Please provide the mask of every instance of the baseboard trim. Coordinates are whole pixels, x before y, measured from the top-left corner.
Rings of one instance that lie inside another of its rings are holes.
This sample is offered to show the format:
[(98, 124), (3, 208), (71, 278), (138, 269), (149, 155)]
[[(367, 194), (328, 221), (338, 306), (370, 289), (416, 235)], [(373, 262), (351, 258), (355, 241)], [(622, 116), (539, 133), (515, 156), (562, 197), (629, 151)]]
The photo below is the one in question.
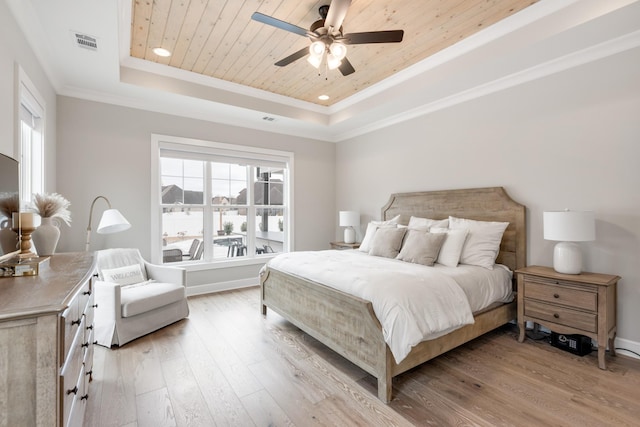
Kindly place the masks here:
[(238, 280), (214, 283), (192, 286), (187, 286), (187, 291), (186, 289), (187, 296), (193, 296), (236, 289), (256, 286), (258, 285), (256, 277)]
[[(640, 359), (640, 343), (638, 342), (620, 338), (616, 338), (614, 343), (616, 350), (618, 354), (638, 359)], [(624, 349), (629, 350), (631, 351), (625, 351)], [(633, 352), (638, 354), (631, 353)]]

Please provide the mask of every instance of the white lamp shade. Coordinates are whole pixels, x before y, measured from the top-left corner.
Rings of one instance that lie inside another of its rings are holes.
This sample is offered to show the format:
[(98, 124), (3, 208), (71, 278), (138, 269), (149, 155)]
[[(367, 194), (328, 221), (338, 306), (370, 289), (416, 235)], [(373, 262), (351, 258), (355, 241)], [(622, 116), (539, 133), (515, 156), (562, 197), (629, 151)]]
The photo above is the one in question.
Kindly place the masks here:
[(358, 212), (352, 211), (339, 211), (339, 225), (349, 227), (356, 227), (360, 225), (360, 216)]
[(104, 211), (101, 220), (96, 231), (100, 234), (109, 234), (118, 232), (123, 231), (128, 229), (132, 226), (121, 213), (116, 209), (108, 209)]
[(591, 241), (595, 240), (595, 214), (591, 211), (582, 211), (584, 212), (564, 210), (566, 211), (557, 211), (543, 212), (543, 217), (544, 239), (547, 240), (567, 242), (574, 242)]
[(589, 211), (583, 212), (564, 210), (566, 211), (559, 211), (543, 212), (544, 239), (549, 240), (558, 241), (554, 248), (554, 253), (553, 262), (554, 268), (557, 272), (567, 274), (579, 274), (582, 269), (582, 255), (580, 246), (574, 242), (592, 241), (595, 240), (595, 213)]

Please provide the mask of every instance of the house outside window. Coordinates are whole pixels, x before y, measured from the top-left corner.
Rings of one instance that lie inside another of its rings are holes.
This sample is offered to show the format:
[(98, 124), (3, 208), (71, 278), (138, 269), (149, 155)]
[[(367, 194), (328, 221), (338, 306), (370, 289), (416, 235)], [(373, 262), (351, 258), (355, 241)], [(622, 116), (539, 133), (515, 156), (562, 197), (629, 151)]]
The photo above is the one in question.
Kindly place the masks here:
[(152, 191), (158, 194), (154, 209), (153, 234), (160, 237), (153, 243), (156, 262), (198, 264), (238, 262), (243, 260), (261, 262), (266, 258), (275, 254), (289, 251), (292, 234), (291, 190), (293, 153), (183, 138), (154, 135), (152, 139), (157, 156), (157, 169)]

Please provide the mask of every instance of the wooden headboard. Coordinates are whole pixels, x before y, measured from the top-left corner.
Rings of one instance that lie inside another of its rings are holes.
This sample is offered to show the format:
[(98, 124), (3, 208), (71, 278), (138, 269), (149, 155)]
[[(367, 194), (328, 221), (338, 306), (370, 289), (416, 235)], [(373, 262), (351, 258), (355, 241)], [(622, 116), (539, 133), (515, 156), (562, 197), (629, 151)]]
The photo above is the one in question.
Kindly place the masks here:
[(503, 236), (499, 254), (496, 262), (507, 266), (513, 270), (526, 266), (526, 207), (511, 199), (502, 187), (484, 188), (451, 190), (392, 194), (388, 202), (382, 209), (382, 219), (387, 220), (399, 215), (401, 224), (407, 224), (411, 216), (435, 219), (444, 219), (452, 216), (483, 221), (491, 221), (510, 222)]

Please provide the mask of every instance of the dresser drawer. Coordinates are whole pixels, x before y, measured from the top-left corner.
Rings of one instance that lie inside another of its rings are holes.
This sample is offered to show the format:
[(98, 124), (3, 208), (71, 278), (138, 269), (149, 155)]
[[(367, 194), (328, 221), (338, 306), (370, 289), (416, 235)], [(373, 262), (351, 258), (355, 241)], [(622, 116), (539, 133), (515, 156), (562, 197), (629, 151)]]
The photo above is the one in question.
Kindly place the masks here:
[(533, 300), (525, 299), (524, 310), (525, 316), (579, 329), (588, 332), (597, 333), (597, 314), (593, 313), (570, 309), (565, 307)]
[(90, 279), (81, 286), (81, 287), (71, 300), (67, 309), (62, 313), (61, 320), (63, 325), (64, 335), (62, 346), (62, 352), (61, 363), (64, 363), (68, 356), (70, 351), (70, 347), (78, 331), (84, 336), (84, 330), (80, 331), (79, 327), (81, 322), (86, 315), (88, 309), (90, 312), (90, 324), (84, 319), (87, 326), (93, 323), (93, 308), (89, 305), (93, 303), (93, 298)]
[(62, 402), (62, 409), (61, 413), (65, 426), (69, 418), (72, 408), (84, 393), (85, 375), (83, 368), (83, 363), (84, 353), (79, 343), (82, 340), (78, 340), (78, 345), (75, 342), (69, 357), (62, 370), (60, 377), (60, 394)]
[(546, 281), (537, 277), (534, 281), (527, 277), (525, 280), (525, 289), (524, 294), (525, 298), (551, 302), (555, 304), (560, 304), (579, 309), (597, 312), (597, 289), (592, 290), (588, 288), (584, 289), (579, 289), (563, 283), (558, 284), (551, 280)]

